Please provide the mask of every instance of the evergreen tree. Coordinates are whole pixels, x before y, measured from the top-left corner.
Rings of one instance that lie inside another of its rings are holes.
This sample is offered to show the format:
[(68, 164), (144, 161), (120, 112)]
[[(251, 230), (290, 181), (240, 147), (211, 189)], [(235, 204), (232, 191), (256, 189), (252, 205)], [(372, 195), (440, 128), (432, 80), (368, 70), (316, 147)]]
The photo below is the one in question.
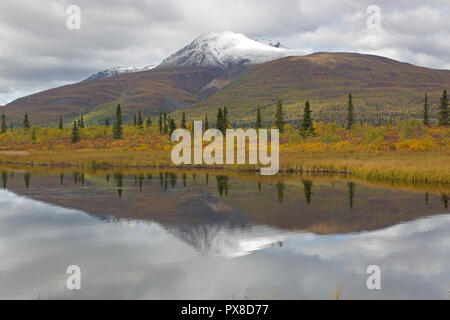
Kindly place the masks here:
[(163, 114), (163, 133), (166, 134), (168, 133), (168, 127), (167, 114), (165, 111)]
[(423, 123), (426, 127), (427, 126), (430, 124), (429, 117), (429, 107), (427, 93), (425, 93), (424, 101), (423, 114)]
[(79, 129), (77, 125), (76, 121), (73, 122), (72, 135), (71, 133), (72, 139), (72, 143), (75, 143), (79, 141), (80, 139), (79, 133)]
[(26, 113), (23, 120), (23, 125), (24, 129), (29, 129), (31, 125), (29, 120), (28, 117), (27, 113)]
[(164, 123), (163, 132), (163, 134), (167, 134), (169, 130), (169, 127), (167, 119)]
[(84, 124), (84, 119), (82, 114), (80, 117), (80, 128), (84, 128), (85, 127)]
[(225, 134), (226, 129), (229, 128), (228, 113), (226, 105), (223, 109), (223, 131)]
[(222, 133), (226, 133), (224, 131), (223, 119), (223, 115), (221, 107), (220, 109), (219, 107), (216, 119), (216, 129), (220, 130)]
[(176, 129), (176, 125), (174, 120), (173, 119), (173, 118), (170, 119), (169, 132), (170, 137), (172, 134)]
[(105, 121), (105, 126), (108, 127), (110, 126), (109, 120), (107, 118)]
[(257, 113), (255, 125), (255, 129), (261, 129), (262, 127), (262, 121), (260, 112), (260, 108), (258, 105), (257, 112)]
[(143, 127), (144, 121), (141, 114), (141, 112), (139, 109), (137, 123), (138, 127), (142, 129)]
[(63, 124), (62, 117), (60, 114), (59, 119), (59, 123), (58, 127), (61, 131), (63, 128)]
[(136, 128), (137, 122), (136, 114), (134, 111), (133, 116), (133, 126), (135, 126)]
[(207, 114), (205, 114), (204, 125), (204, 129), (205, 131), (209, 129), (209, 125), (208, 118)]
[(120, 105), (119, 103), (116, 110), (116, 114), (115, 121), (113, 131), (113, 138), (116, 139), (121, 139), (123, 134), (122, 121), (122, 114)]
[(148, 117), (146, 121), (146, 126), (150, 127), (152, 123), (151, 117)]
[(162, 134), (163, 126), (163, 122), (162, 115), (160, 112), (159, 117), (158, 123), (159, 127), (159, 133)]
[(186, 116), (184, 111), (182, 114), (182, 117), (180, 126), (182, 129), (186, 129)]
[(12, 133), (13, 130), (13, 123), (11, 120), (10, 125), (10, 129)]
[(285, 132), (284, 131), (285, 121), (285, 117), (283, 109), (283, 107), (281, 99), (278, 99), (276, 104), (275, 123), (276, 126), (280, 132), (281, 133)]
[(350, 131), (354, 123), (353, 107), (352, 98), (351, 92), (348, 97), (347, 115), (346, 124), (346, 129)]
[(305, 104), (303, 116), (303, 120), (300, 127), (300, 133), (302, 137), (313, 136), (315, 135), (313, 124), (312, 116), (312, 112), (310, 108), (310, 104), (308, 99)]
[(2, 114), (1, 119), (1, 129), (0, 133), (5, 133), (7, 131), (6, 118), (5, 114)]
[(444, 89), (443, 94), (440, 100), (439, 120), (439, 126), (447, 126), (449, 123), (448, 101), (447, 91), (445, 90)]

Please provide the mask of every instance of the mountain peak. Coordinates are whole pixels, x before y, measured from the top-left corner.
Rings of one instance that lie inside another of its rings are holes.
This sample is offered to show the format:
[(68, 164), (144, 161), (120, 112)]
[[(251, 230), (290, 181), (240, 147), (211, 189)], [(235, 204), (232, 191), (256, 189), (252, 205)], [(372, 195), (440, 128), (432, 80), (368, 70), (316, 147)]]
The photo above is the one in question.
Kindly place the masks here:
[(258, 64), (274, 60), (292, 54), (290, 50), (281, 46), (279, 42), (270, 40), (262, 40), (258, 41), (250, 39), (243, 34), (228, 31), (222, 32), (209, 32), (201, 35), (192, 41), (192, 42), (163, 61), (159, 67), (188, 67), (211, 66), (227, 69), (232, 65), (243, 64)]
[(104, 78), (119, 74), (125, 73), (129, 73), (138, 71), (139, 70), (134, 67), (129, 66), (127, 67), (122, 66), (119, 66), (111, 68), (98, 72), (90, 76), (86, 79), (84, 81), (101, 79)]

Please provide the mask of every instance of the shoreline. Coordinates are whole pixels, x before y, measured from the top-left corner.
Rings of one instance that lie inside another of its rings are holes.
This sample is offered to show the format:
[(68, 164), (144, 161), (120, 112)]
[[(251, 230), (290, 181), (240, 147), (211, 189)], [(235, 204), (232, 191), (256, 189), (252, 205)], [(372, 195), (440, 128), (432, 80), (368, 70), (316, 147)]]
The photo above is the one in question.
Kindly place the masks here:
[[(304, 174), (345, 175), (367, 180), (375, 180), (450, 184), (450, 155), (443, 153), (391, 153), (387, 152), (371, 153), (305, 153), (288, 150), (281, 150), (280, 155), (280, 165), (279, 174), (287, 174), (291, 173)], [(0, 151), (0, 165), (13, 165), (31, 167), (73, 168), (110, 169), (168, 169), (191, 170), (203, 170), (237, 172), (258, 173), (261, 166), (249, 165), (174, 165), (170, 163), (170, 152), (166, 150), (130, 151), (110, 149), (75, 149), (77, 150), (45, 151), (34, 150), (18, 151)]]

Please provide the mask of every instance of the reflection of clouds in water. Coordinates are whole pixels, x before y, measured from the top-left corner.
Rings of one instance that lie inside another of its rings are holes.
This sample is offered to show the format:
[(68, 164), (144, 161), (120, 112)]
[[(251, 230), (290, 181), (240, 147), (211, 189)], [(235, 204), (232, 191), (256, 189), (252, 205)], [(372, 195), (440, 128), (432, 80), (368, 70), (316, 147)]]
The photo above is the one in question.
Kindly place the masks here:
[[(171, 227), (170, 232), (156, 224), (122, 220), (117, 223), (101, 221), (80, 211), (67, 209), (24, 198), (7, 191), (0, 191), (0, 267), (1, 275), (0, 298), (59, 298), (243, 298), (246, 294), (253, 298), (330, 298), (338, 286), (344, 285), (343, 298), (448, 298), (450, 261), (450, 216), (436, 216), (398, 225), (381, 230), (359, 234), (321, 236), (310, 233), (286, 232), (261, 226), (253, 226), (242, 228), (229, 228), (219, 225), (203, 225), (209, 238), (205, 240), (203, 231)], [(77, 292), (65, 290), (66, 269), (69, 264), (78, 264), (82, 269), (82, 290)], [(382, 268), (382, 291), (368, 291), (365, 286), (365, 268), (372, 263)], [(178, 239), (189, 236), (191, 242), (208, 243), (207, 255)], [(283, 247), (271, 246), (281, 239)]]

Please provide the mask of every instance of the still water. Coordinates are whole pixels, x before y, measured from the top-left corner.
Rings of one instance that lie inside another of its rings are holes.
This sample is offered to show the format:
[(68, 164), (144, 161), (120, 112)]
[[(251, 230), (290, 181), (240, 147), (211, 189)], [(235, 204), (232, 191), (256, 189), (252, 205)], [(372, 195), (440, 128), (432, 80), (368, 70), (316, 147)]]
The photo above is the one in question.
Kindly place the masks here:
[[(212, 172), (180, 172), (150, 171), (142, 172), (32, 171), (1, 169), (0, 210), (0, 299), (69, 299), (96, 298), (117, 299), (335, 299), (361, 299), (450, 298), (450, 212), (448, 208), (449, 186), (387, 185), (352, 181), (347, 178), (287, 176), (270, 178), (253, 175), (220, 174)], [(82, 269), (81, 290), (67, 290), (66, 284), (68, 265), (77, 265)], [(372, 264), (381, 268), (381, 290), (368, 290), (366, 283), (369, 274), (365, 271)]]

